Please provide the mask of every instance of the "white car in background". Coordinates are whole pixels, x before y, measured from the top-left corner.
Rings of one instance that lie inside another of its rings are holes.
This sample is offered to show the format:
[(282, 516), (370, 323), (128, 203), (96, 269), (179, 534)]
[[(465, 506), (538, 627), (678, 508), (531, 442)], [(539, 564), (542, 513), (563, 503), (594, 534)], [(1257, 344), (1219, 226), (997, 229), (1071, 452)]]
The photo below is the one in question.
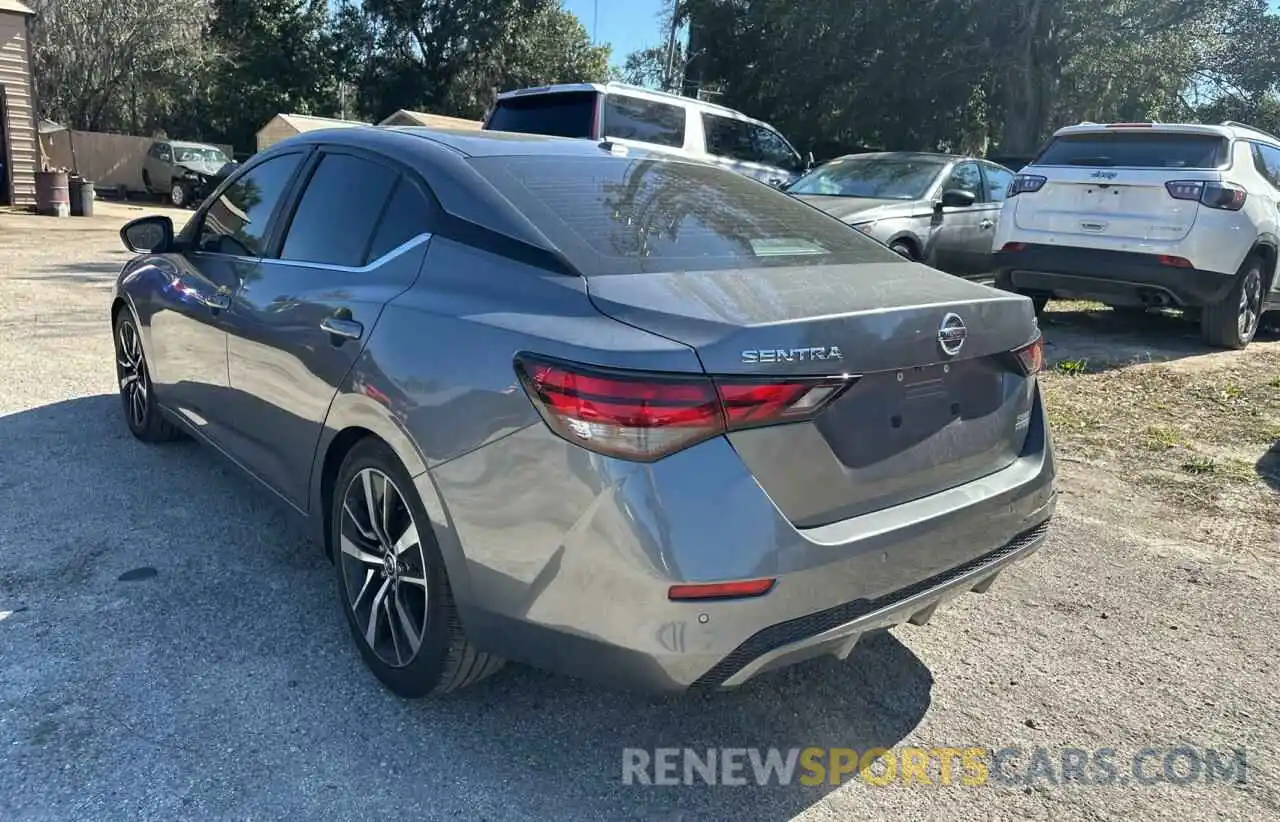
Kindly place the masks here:
[(1280, 310), (1280, 285), (1276, 276), (1280, 226), (1280, 137), (1231, 121), (1218, 125), (1137, 123), (1083, 124), (1060, 129), (1011, 183), (995, 237), (996, 286), (1031, 296), (1040, 310), (1050, 297), (1098, 300), (1123, 311), (1172, 306), (1200, 319), (1203, 339), (1218, 347), (1243, 348), (1253, 339), (1265, 311)]
[(691, 98), (620, 83), (597, 84), (582, 83), (553, 85), (510, 91), (497, 95), (493, 109), (485, 120), (485, 130), (591, 139), (713, 162), (779, 187), (795, 180), (812, 165), (812, 157), (804, 159), (774, 127), (726, 107)]

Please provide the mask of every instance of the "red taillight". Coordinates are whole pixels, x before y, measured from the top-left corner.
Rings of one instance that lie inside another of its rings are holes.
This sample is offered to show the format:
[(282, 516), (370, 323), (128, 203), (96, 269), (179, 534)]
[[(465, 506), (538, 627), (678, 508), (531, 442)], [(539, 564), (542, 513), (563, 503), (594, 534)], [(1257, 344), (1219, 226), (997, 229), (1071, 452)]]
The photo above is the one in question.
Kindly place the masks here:
[(1166, 266), (1182, 268), (1194, 268), (1193, 264), (1187, 259), (1183, 257), (1171, 255), (1157, 255), (1157, 259), (1159, 263)]
[(1174, 199), (1192, 201), (1197, 201), (1208, 207), (1222, 210), (1239, 211), (1247, 201), (1247, 192), (1243, 188), (1233, 184), (1199, 181), (1170, 181), (1165, 184), (1167, 193)]
[(1027, 246), (1027, 243), (1021, 242), (1006, 242), (1000, 251), (1011, 252), (1017, 252), (1025, 250)]
[(1006, 197), (1010, 198), (1023, 193), (1030, 193), (1038, 191), (1046, 184), (1047, 178), (1039, 175), (1021, 174), (1017, 174), (1009, 184), (1006, 191)]
[(812, 418), (852, 383), (850, 378), (812, 378), (760, 379), (657, 374), (583, 366), (521, 355), (516, 361), (516, 370), (525, 389), (549, 427), (564, 439), (596, 452), (639, 461), (653, 461), (701, 441), (734, 430)]
[(1017, 349), (1013, 352), (1023, 370), (1028, 376), (1032, 376), (1042, 371), (1044, 366), (1044, 348), (1042, 336), (1038, 335), (1031, 343)]
[(673, 585), (669, 588), (668, 599), (686, 601), (760, 596), (770, 591), (775, 583), (775, 578), (718, 583)]

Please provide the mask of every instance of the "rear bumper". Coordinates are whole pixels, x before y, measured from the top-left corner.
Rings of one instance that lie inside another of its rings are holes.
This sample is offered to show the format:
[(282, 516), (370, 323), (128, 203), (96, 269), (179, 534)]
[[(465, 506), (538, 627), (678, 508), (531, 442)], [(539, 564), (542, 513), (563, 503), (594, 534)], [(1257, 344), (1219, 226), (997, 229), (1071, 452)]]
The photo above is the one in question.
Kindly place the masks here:
[[(575, 676), (648, 691), (736, 687), (767, 671), (824, 654), (845, 657), (865, 632), (910, 621), (922, 624), (939, 604), (970, 590), (983, 591), (1006, 566), (1030, 554), (1043, 543), (1055, 506), (1053, 449), (1042, 405), (1037, 401), (1024, 453), (1008, 467), (982, 478), (923, 498), (815, 528), (797, 529), (784, 519), (725, 439), (713, 440), (643, 467), (587, 454), (535, 426), (437, 468), (418, 479), (438, 486), (459, 554), (449, 569), (462, 622), (477, 646), (507, 658)], [(777, 584), (766, 596), (719, 602), (670, 602), (666, 593), (671, 583), (776, 577)]]
[(1201, 307), (1214, 304), (1225, 298), (1234, 281), (1234, 274), (1165, 265), (1153, 254), (1062, 246), (1030, 244), (1018, 251), (1000, 251), (995, 254), (996, 285), (1023, 293), (1053, 295), (1137, 304), (1159, 301), (1172, 306)]

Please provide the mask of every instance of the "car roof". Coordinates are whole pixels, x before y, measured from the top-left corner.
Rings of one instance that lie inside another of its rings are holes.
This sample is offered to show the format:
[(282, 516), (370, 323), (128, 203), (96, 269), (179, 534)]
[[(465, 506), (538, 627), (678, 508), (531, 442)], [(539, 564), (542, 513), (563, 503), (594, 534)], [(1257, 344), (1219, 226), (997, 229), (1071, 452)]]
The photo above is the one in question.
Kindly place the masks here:
[(632, 96), (684, 106), (688, 106), (720, 115), (761, 125), (777, 130), (767, 122), (749, 116), (735, 109), (719, 104), (691, 97), (620, 82), (608, 83), (577, 83), (557, 84), (511, 90), (497, 94), (494, 100), (499, 101), (516, 98), (571, 92), (623, 93)]
[(156, 141), (166, 143), (172, 147), (185, 148), (212, 148), (222, 150), (217, 146), (210, 143), (205, 143), (188, 141), (168, 140), (166, 141)]
[(947, 162), (968, 159), (978, 159), (962, 155), (956, 155), (937, 152), (907, 151), (885, 151), (883, 152), (867, 152), (846, 154), (835, 158), (840, 160), (858, 158), (889, 159), (933, 159)]
[(556, 246), (473, 166), (471, 160), (488, 157), (575, 157), (623, 160), (627, 157), (641, 156), (676, 163), (696, 162), (684, 158), (653, 154), (642, 149), (626, 148), (624, 153), (592, 140), (539, 135), (412, 127), (361, 126), (321, 129), (290, 136), (253, 156), (251, 163), (256, 164), (277, 156), (319, 145), (370, 151), (417, 172), (429, 186), (432, 194), (446, 213), (547, 252), (558, 254)]
[(1106, 123), (1085, 122), (1061, 128), (1054, 132), (1054, 137), (1076, 134), (1127, 132), (1203, 134), (1232, 138), (1260, 140), (1280, 145), (1280, 138), (1259, 128), (1235, 121), (1228, 120), (1218, 124), (1140, 122)]

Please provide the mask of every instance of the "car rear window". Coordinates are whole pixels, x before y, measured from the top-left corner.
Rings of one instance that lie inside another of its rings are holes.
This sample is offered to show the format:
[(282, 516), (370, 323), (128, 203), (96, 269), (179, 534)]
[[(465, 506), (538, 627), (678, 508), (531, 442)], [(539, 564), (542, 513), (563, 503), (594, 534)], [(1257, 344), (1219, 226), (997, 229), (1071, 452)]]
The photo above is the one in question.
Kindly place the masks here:
[(1217, 135), (1188, 133), (1117, 131), (1114, 132), (1078, 134), (1055, 137), (1033, 163), (1040, 165), (1103, 167), (1212, 169), (1221, 166), (1227, 156), (1227, 140)]
[(593, 137), (597, 93), (592, 91), (539, 94), (509, 98), (499, 101), (484, 129), (490, 130), (578, 138), (589, 138)]
[(518, 208), (585, 275), (748, 268), (776, 265), (814, 265), (904, 262), (900, 256), (834, 218), (779, 191), (731, 171), (705, 164), (653, 157), (520, 157), (472, 158), (473, 166)]

